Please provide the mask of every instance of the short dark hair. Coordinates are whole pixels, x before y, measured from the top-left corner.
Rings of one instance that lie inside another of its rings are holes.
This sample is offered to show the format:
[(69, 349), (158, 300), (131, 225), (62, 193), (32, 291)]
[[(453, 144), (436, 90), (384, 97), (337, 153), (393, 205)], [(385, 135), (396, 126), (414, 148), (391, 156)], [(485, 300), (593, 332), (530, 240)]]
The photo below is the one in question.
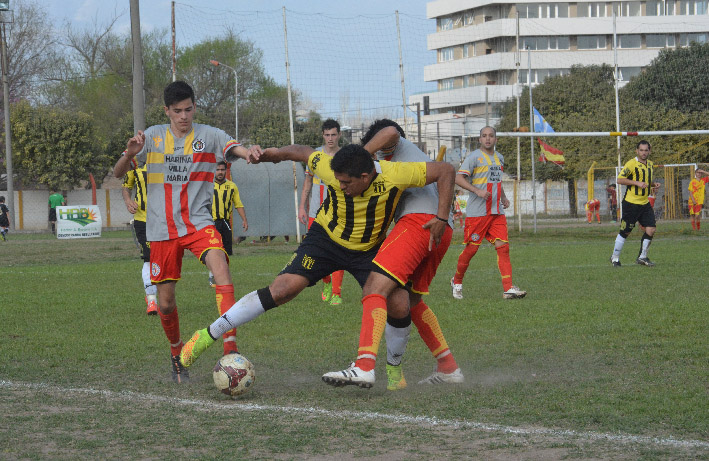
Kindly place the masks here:
[(170, 107), (171, 105), (189, 98), (194, 104), (195, 100), (194, 91), (190, 85), (183, 81), (175, 81), (166, 86), (164, 90), (164, 103), (166, 107)]
[(228, 168), (228, 166), (227, 162), (222, 160), (222, 161), (217, 162), (216, 166), (218, 167), (221, 166), (225, 166), (223, 167)]
[(0, 203), (4, 203), (5, 202), (5, 198), (4, 196), (0, 196)]
[(334, 128), (337, 129), (338, 134), (339, 133), (341, 129), (339, 124), (336, 120), (329, 118), (323, 122), (322, 127), (322, 131), (329, 130)]
[(374, 163), (369, 152), (360, 145), (354, 144), (349, 144), (340, 149), (334, 156), (331, 161), (331, 168), (336, 173), (345, 174), (351, 177), (359, 177), (365, 173), (371, 173), (374, 169)]
[(641, 145), (647, 145), (649, 150), (651, 150), (651, 146), (649, 142), (646, 140), (642, 140), (636, 145), (636, 149), (640, 148)]
[(406, 138), (404, 131), (399, 124), (389, 119), (379, 119), (372, 123), (369, 127), (367, 132), (361, 140), (361, 144), (364, 145), (368, 143), (378, 132), (387, 127), (392, 126), (396, 128), (402, 138)]

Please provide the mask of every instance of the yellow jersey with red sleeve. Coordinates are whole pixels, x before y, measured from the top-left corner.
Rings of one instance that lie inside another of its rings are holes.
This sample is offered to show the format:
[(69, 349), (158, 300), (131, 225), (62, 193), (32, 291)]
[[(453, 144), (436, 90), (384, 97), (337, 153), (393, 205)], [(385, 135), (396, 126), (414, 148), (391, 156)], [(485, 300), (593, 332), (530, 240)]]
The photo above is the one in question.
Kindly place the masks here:
[(146, 208), (147, 186), (147, 169), (145, 166), (133, 169), (127, 172), (123, 180), (123, 187), (132, 190), (135, 186), (135, 195), (134, 199), (138, 206), (137, 210), (134, 215), (133, 220), (145, 222), (146, 220)]
[(635, 157), (626, 163), (617, 178), (625, 178), (635, 181), (644, 182), (650, 186), (644, 189), (637, 186), (626, 186), (626, 190), (622, 200), (639, 205), (644, 205), (649, 203), (649, 196), (651, 192), (651, 187), (654, 182), (653, 175), (653, 164), (650, 160), (646, 160), (646, 164), (641, 162)]
[(238, 189), (235, 183), (229, 180), (226, 180), (221, 184), (214, 182), (214, 195), (212, 203), (212, 216), (214, 220), (222, 219), (227, 221), (231, 218), (234, 208), (243, 208)]
[(705, 186), (709, 181), (709, 177), (704, 177), (700, 179), (693, 178), (690, 182), (688, 188), (691, 197), (688, 204), (692, 205), (692, 201), (691, 198), (693, 198), (696, 205), (703, 205), (705, 197)]
[(323, 227), (333, 241), (350, 250), (363, 251), (370, 250), (383, 241), (386, 236), (386, 232), (393, 219), (395, 210), (404, 190), (410, 187), (422, 187), (426, 185), (426, 162), (401, 162), (375, 161), (375, 176), (368, 188), (360, 195), (353, 197), (347, 196), (342, 191), (331, 167), (332, 157), (321, 151), (316, 151), (309, 157), (308, 164), (310, 169), (328, 188), (328, 194), (315, 219), (318, 224)]

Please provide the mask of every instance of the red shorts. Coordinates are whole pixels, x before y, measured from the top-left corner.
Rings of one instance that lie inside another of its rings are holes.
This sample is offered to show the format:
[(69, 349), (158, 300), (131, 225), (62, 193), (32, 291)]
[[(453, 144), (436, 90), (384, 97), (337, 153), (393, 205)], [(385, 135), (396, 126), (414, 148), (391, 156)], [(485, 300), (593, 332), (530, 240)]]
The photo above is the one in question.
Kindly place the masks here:
[(432, 214), (407, 214), (398, 221), (381, 246), (373, 262), (402, 285), (411, 282), (413, 292), (421, 294), (428, 294), (429, 286), (450, 244), (453, 232), (451, 228), (447, 225), (439, 246), (435, 244), (432, 252), (428, 250), (430, 231), (421, 227), (436, 216)]
[(690, 202), (689, 205), (689, 211), (690, 215), (697, 215), (701, 214), (701, 211), (703, 207), (704, 206), (700, 204), (694, 205), (693, 206)]
[(600, 201), (596, 200), (593, 200), (586, 203), (588, 211), (599, 211), (600, 209)]
[[(207, 250), (217, 249), (225, 252), (220, 234), (212, 224), (200, 230), (175, 239), (151, 242), (150, 266), (152, 283), (158, 283), (168, 281), (175, 281), (180, 280), (183, 255), (185, 250), (190, 250), (203, 264), (202, 257)], [(227, 254), (227, 262), (229, 261)]]
[(464, 232), (464, 243), (468, 244), (481, 245), (483, 238), (492, 243), (499, 239), (504, 242), (508, 242), (508, 237), (507, 224), (505, 215), (486, 215), (488, 216), (466, 218)]

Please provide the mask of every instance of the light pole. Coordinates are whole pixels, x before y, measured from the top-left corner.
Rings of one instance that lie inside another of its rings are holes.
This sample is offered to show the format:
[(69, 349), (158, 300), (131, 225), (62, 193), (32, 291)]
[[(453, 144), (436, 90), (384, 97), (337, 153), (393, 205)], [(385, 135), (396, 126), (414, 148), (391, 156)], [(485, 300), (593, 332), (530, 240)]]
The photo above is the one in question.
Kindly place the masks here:
[(8, 64), (5, 23), (12, 23), (12, 17), (8, 20), (5, 19), (5, 13), (9, 11), (9, 1), (0, 1), (0, 57), (2, 70), (1, 74), (3, 90), (3, 100), (6, 153), (6, 175), (8, 199), (8, 206), (10, 214), (10, 230), (15, 230), (14, 186), (13, 179), (13, 173), (11, 135), (10, 110), (8, 74)]
[(215, 66), (222, 66), (233, 71), (235, 79), (235, 132), (234, 139), (238, 141), (238, 78), (237, 73), (235, 69), (227, 65), (215, 60), (210, 60), (210, 63)]

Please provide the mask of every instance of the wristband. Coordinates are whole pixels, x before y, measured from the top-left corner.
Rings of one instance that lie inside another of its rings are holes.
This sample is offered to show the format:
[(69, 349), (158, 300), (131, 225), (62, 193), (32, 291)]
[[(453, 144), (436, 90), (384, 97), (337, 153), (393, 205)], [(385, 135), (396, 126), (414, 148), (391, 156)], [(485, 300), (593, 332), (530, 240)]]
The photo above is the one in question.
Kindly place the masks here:
[(436, 219), (438, 219), (438, 220), (443, 222), (448, 223), (448, 219), (444, 219), (437, 216), (436, 215)]

